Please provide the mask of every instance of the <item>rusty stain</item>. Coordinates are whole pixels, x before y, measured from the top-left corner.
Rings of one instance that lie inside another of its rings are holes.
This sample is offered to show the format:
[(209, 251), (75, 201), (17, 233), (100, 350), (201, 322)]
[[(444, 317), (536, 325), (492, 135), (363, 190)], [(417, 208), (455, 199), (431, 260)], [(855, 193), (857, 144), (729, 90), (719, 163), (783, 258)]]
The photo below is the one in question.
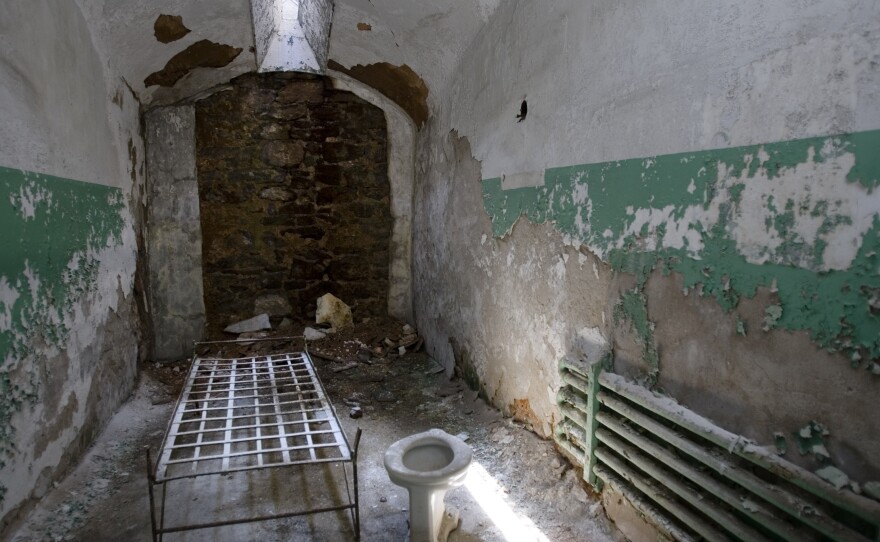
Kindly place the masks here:
[(542, 423), (532, 409), (528, 399), (514, 399), (514, 400), (510, 407), (511, 414), (514, 419), (520, 422), (529, 424), (533, 428), (537, 429), (542, 427)]
[(144, 81), (146, 87), (157, 85), (168, 87), (174, 86), (176, 82), (193, 69), (199, 67), (219, 68), (227, 65), (231, 62), (241, 53), (242, 49), (223, 44), (215, 43), (208, 40), (200, 40), (174, 56), (169, 60), (163, 69), (148, 76)]
[(357, 25), (357, 30), (362, 31), (370, 31), (372, 30), (372, 26), (370, 24), (362, 22), (358, 22)]
[(344, 73), (375, 89), (399, 105), (413, 120), (420, 129), (427, 119), (429, 113), (427, 101), (428, 89), (423, 80), (408, 65), (396, 66), (385, 62), (366, 65), (356, 65), (349, 69), (331, 59), (327, 68)]
[(157, 18), (154, 24), (154, 34), (157, 40), (162, 43), (169, 43), (177, 40), (183, 37), (191, 31), (183, 24), (181, 15), (176, 16), (160, 14)]

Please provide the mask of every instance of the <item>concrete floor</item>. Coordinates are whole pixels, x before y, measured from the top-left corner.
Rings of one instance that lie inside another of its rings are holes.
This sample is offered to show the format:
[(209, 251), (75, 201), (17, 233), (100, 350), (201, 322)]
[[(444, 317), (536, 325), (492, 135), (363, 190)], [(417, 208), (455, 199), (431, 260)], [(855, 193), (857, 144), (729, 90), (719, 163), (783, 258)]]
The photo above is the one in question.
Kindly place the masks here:
[[(350, 439), (359, 426), (362, 430), (359, 465), (362, 540), (406, 541), (408, 496), (405, 490), (390, 483), (381, 461), (385, 450), (394, 440), (433, 427), (466, 436), (474, 451), (474, 462), (466, 485), (448, 493), (446, 503), (460, 512), (462, 525), (449, 536), (450, 542), (530, 540), (602, 542), (619, 539), (619, 535), (611, 535), (600, 505), (583, 489), (578, 470), (571, 467), (551, 445), (489, 407), (465, 386), (434, 373), (437, 365), (424, 354), (409, 354), (402, 358), (335, 374), (316, 360), (320, 375)], [(14, 542), (64, 540), (137, 542), (151, 540), (144, 449), (157, 450), (174, 404), (168, 387), (146, 370), (133, 397), (120, 411), (78, 467), (36, 506), (10, 538)], [(307, 501), (316, 507), (340, 497), (345, 487), (340, 469), (327, 465), (302, 473), (297, 469), (276, 469), (179, 481), (168, 489), (167, 521), (205, 522), (278, 511)], [(353, 540), (352, 520), (346, 512), (332, 513), (167, 535), (165, 540), (185, 541), (298, 540)], [(357, 398), (365, 410), (363, 418), (351, 420), (343, 399)]]

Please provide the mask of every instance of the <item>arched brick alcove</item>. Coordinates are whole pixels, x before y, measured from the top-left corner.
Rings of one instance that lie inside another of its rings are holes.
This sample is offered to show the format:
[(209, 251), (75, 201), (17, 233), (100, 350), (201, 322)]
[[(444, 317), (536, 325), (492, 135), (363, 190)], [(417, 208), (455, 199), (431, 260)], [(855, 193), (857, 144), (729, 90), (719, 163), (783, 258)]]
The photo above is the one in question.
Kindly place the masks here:
[(314, 315), (316, 298), (329, 291), (353, 306), (357, 318), (387, 313), (389, 250), (392, 223), (387, 165), (387, 136), (384, 112), (351, 93), (333, 89), (329, 79), (302, 73), (247, 74), (232, 81), (229, 87), (195, 104), (197, 169), (202, 234), (205, 307), (209, 332), (215, 332), (231, 322), (268, 311), (276, 326), (283, 318), (308, 319)]

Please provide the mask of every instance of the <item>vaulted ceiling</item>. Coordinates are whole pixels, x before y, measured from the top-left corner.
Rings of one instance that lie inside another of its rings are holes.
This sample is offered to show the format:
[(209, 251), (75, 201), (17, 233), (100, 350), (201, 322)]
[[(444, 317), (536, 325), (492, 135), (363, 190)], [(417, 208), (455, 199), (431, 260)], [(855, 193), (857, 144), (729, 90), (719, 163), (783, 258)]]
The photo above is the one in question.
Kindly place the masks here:
[[(257, 70), (251, 1), (245, 0), (80, 0), (83, 10), (95, 32), (97, 44), (145, 105), (167, 104), (198, 94), (243, 73)], [(408, 87), (427, 94), (427, 104), (442, 89), (464, 50), (497, 7), (501, 0), (435, 0), (428, 2), (405, 0), (336, 0), (329, 40), (329, 72), (345, 72), (371, 86)], [(410, 111), (411, 116), (420, 116), (420, 111)]]

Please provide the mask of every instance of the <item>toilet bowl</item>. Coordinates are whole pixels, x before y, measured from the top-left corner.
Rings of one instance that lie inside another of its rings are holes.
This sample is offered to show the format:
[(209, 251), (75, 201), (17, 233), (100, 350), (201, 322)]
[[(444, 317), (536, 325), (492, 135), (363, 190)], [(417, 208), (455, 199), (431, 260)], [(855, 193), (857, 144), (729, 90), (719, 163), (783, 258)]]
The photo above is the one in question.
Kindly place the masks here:
[(399, 440), (389, 447), (384, 456), (384, 464), (392, 483), (407, 489), (410, 497), (410, 538), (412, 542), (437, 542), (444, 513), (444, 496), (448, 490), (459, 486), (463, 483), (472, 459), (472, 449), (461, 440), (439, 429), (432, 429)]

